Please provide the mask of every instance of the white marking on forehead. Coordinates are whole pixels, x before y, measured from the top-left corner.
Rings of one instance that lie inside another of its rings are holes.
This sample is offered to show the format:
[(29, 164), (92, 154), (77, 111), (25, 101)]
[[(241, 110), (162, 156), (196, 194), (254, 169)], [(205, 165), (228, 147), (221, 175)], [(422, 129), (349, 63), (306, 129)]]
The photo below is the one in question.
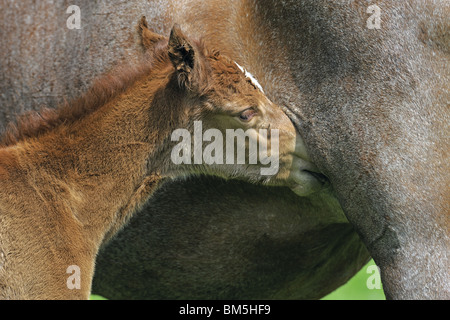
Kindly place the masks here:
[(245, 75), (246, 77), (250, 79), (253, 84), (254, 85), (263, 93), (265, 92), (260, 84), (253, 75), (244, 68), (241, 66), (236, 62), (235, 63), (238, 67)]

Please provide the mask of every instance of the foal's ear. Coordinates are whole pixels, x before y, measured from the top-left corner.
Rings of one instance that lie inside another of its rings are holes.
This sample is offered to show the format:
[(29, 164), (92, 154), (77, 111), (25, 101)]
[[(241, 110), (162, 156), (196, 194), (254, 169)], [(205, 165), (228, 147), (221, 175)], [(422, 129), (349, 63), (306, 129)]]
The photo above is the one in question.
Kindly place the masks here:
[(139, 23), (138, 31), (141, 38), (141, 44), (145, 51), (154, 49), (155, 44), (162, 40), (166, 39), (165, 38), (164, 36), (157, 34), (153, 32), (148, 28), (148, 24), (145, 16), (142, 16), (142, 17)]
[(168, 47), (168, 53), (171, 60), (176, 70), (178, 78), (179, 84), (189, 86), (191, 84), (195, 62), (195, 51), (193, 47), (189, 42), (187, 38), (182, 32), (178, 24), (175, 24), (172, 29), (169, 40)]

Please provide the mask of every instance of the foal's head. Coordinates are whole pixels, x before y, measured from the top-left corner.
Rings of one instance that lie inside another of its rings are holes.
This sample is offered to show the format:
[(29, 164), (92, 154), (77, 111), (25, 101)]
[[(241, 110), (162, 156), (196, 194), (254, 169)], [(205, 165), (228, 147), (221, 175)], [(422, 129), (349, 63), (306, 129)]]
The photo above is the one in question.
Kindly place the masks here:
[(168, 59), (173, 67), (166, 89), (166, 107), (168, 95), (172, 100), (169, 104), (176, 128), (171, 136), (171, 162), (170, 169), (178, 174), (183, 173), (205, 173), (228, 177), (234, 177), (273, 184), (284, 183), (292, 177), (291, 172), (296, 166), (295, 155), (299, 137), (292, 123), (282, 110), (268, 99), (255, 79), (235, 62), (216, 51), (208, 48), (200, 41), (191, 40), (183, 34), (178, 26), (174, 26), (168, 39), (153, 33), (147, 29), (145, 24), (141, 24), (143, 44), (150, 54), (155, 50), (166, 50)]

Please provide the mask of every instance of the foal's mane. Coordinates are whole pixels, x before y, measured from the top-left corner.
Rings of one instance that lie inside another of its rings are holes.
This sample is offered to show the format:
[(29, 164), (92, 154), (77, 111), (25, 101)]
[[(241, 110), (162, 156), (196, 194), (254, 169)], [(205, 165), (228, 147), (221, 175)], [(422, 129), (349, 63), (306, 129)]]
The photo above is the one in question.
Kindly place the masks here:
[(59, 126), (72, 123), (94, 112), (135, 83), (138, 79), (151, 72), (152, 69), (156, 69), (168, 63), (168, 58), (166, 50), (163, 45), (158, 45), (152, 55), (148, 54), (137, 63), (133, 65), (126, 65), (114, 68), (112, 71), (96, 79), (91, 87), (85, 94), (80, 97), (53, 109), (45, 107), (38, 111), (29, 111), (17, 117), (15, 121), (8, 124), (3, 135), (0, 138), (0, 147), (12, 146), (28, 138), (39, 136)]
[[(0, 147), (12, 146), (28, 138), (37, 137), (62, 125), (73, 123), (94, 112), (134, 84), (137, 80), (151, 72), (164, 69), (170, 62), (167, 50), (168, 39), (158, 41), (152, 52), (148, 51), (138, 64), (117, 67), (110, 72), (97, 79), (86, 93), (80, 97), (54, 109), (48, 108), (43, 108), (39, 111), (29, 111), (17, 117), (16, 121), (8, 124), (4, 133), (0, 138)], [(215, 76), (211, 83), (205, 82), (203, 88), (199, 88), (203, 95), (212, 90), (220, 90), (220, 88), (234, 91), (238, 90), (240, 79), (240, 72), (234, 62), (225, 56), (221, 56), (219, 51), (215, 50), (208, 51), (202, 39), (192, 41), (202, 56), (210, 61), (212, 70)], [(200, 69), (201, 77), (205, 79), (208, 72)]]

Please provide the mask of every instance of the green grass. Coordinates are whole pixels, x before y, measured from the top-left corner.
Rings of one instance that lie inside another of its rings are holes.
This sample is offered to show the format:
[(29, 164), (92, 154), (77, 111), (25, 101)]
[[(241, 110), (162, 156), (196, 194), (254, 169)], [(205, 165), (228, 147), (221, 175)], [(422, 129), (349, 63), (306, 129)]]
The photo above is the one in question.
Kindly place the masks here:
[[(383, 292), (382, 288), (376, 289), (378, 288), (369, 289), (367, 283), (374, 285), (381, 283), (379, 275), (374, 268), (369, 266), (376, 266), (372, 259), (368, 264), (361, 269), (357, 274), (344, 285), (322, 299), (323, 300), (385, 300), (385, 296)], [(108, 300), (98, 295), (91, 295), (90, 299), (93, 300)]]
[(90, 300), (109, 300), (101, 296), (97, 295), (91, 295), (90, 298)]
[(381, 284), (379, 273), (375, 271), (375, 268), (369, 266), (376, 266), (372, 259), (368, 264), (361, 269), (357, 274), (344, 285), (339, 288), (322, 299), (323, 300), (385, 300), (385, 296), (383, 292), (382, 287), (378, 288), (369, 289), (367, 283), (369, 283), (369, 286), (374, 285)]

